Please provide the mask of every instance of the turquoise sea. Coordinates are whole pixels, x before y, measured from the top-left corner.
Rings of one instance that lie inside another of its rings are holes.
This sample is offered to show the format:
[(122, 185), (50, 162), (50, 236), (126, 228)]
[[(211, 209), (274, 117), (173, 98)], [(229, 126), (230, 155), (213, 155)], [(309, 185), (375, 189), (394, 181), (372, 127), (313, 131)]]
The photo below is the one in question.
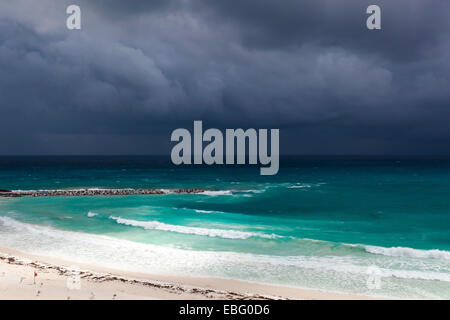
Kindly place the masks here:
[(450, 160), (425, 158), (327, 157), (286, 157), (281, 159), (279, 175), (273, 176), (259, 176), (259, 166), (209, 167), (178, 167), (171, 165), (166, 157), (0, 157), (0, 189), (20, 190), (98, 188), (177, 188), (194, 187), (209, 190), (201, 194), (174, 194), (137, 196), (83, 197), (0, 198), (0, 244), (36, 254), (60, 257), (78, 262), (140, 272), (228, 278), (254, 282), (394, 298), (450, 298)]

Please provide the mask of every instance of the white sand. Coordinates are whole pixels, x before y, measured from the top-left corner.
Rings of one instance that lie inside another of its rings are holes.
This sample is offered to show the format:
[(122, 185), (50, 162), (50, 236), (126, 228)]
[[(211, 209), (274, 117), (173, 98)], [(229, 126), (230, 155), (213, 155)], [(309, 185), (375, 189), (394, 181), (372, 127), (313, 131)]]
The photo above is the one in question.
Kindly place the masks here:
[[(257, 284), (240, 281), (211, 278), (200, 278), (176, 276), (160, 276), (156, 275), (131, 273), (115, 270), (111, 270), (90, 265), (83, 265), (77, 264), (80, 269), (80, 289), (77, 289), (77, 279), (68, 268), (74, 264), (66, 261), (45, 257), (26, 254), (9, 248), (0, 247), (0, 299), (64, 299), (162, 299), (369, 299), (365, 297), (355, 296), (327, 292)], [(68, 286), (68, 278), (71, 285), (70, 279), (75, 279), (71, 290)], [(37, 277), (33, 279), (36, 271)]]

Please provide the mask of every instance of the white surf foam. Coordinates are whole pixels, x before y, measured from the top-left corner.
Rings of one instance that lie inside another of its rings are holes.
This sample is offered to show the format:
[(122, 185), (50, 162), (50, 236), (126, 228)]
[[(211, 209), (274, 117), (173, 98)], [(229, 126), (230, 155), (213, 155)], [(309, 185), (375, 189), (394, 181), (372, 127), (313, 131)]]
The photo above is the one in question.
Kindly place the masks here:
[(270, 235), (259, 233), (239, 231), (233, 230), (215, 229), (196, 227), (191, 227), (179, 225), (166, 224), (158, 221), (139, 221), (130, 219), (126, 219), (119, 217), (111, 216), (109, 217), (117, 222), (117, 223), (130, 226), (139, 227), (149, 230), (156, 230), (172, 232), (178, 233), (198, 235), (203, 236), (216, 237), (228, 239), (247, 239), (251, 237), (274, 238), (281, 237), (274, 234)]
[(194, 212), (201, 213), (216, 213), (223, 214), (226, 212), (221, 211), (217, 211), (207, 210), (193, 209), (196, 211)]
[(297, 189), (308, 188), (319, 187), (327, 183), (323, 182), (315, 183), (311, 184), (307, 183), (301, 183), (299, 182), (288, 186), (289, 189)]
[(310, 188), (313, 186), (309, 185), (295, 185), (287, 187), (290, 189), (297, 189), (306, 188)]
[(202, 210), (196, 209), (194, 210), (198, 213), (212, 213), (215, 211)]
[(267, 190), (265, 189), (250, 189), (248, 190), (233, 190), (233, 192), (247, 193), (251, 193), (258, 194), (263, 193)]
[(223, 190), (221, 191), (204, 191), (199, 193), (199, 194), (211, 196), (221, 196), (223, 195), (230, 196), (232, 195), (232, 191), (228, 190)]
[(435, 249), (431, 250), (424, 250), (416, 249), (405, 247), (393, 247), (389, 248), (374, 246), (364, 246), (365, 250), (370, 253), (388, 256), (395, 257), (406, 257), (428, 259), (441, 259), (450, 260), (450, 252), (442, 250)]
[(87, 215), (89, 218), (94, 217), (98, 215), (98, 213), (96, 213), (89, 211)]

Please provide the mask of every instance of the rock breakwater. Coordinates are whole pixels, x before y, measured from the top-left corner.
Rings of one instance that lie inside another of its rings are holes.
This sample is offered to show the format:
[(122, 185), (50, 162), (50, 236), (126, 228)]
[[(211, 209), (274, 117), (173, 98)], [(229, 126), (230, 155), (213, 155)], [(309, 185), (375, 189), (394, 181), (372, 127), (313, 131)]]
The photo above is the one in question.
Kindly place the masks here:
[(206, 190), (195, 188), (169, 189), (101, 189), (93, 188), (91, 189), (83, 189), (39, 190), (0, 190), (0, 197), (37, 197), (60, 196), (114, 196), (143, 195), (152, 195), (175, 194), (194, 194), (203, 192)]

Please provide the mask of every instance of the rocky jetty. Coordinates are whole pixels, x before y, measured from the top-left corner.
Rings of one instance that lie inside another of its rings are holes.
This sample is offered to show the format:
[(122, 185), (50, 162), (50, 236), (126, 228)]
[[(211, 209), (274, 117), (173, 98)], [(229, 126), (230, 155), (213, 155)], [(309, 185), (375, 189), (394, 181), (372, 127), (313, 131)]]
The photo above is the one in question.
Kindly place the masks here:
[(4, 189), (0, 191), (0, 197), (22, 197), (26, 196), (31, 197), (66, 196), (116, 196), (139, 195), (152, 195), (175, 194), (192, 194), (205, 192), (205, 190), (196, 188), (174, 189), (100, 189), (95, 188), (89, 189), (45, 190), (22, 190), (12, 191)]

